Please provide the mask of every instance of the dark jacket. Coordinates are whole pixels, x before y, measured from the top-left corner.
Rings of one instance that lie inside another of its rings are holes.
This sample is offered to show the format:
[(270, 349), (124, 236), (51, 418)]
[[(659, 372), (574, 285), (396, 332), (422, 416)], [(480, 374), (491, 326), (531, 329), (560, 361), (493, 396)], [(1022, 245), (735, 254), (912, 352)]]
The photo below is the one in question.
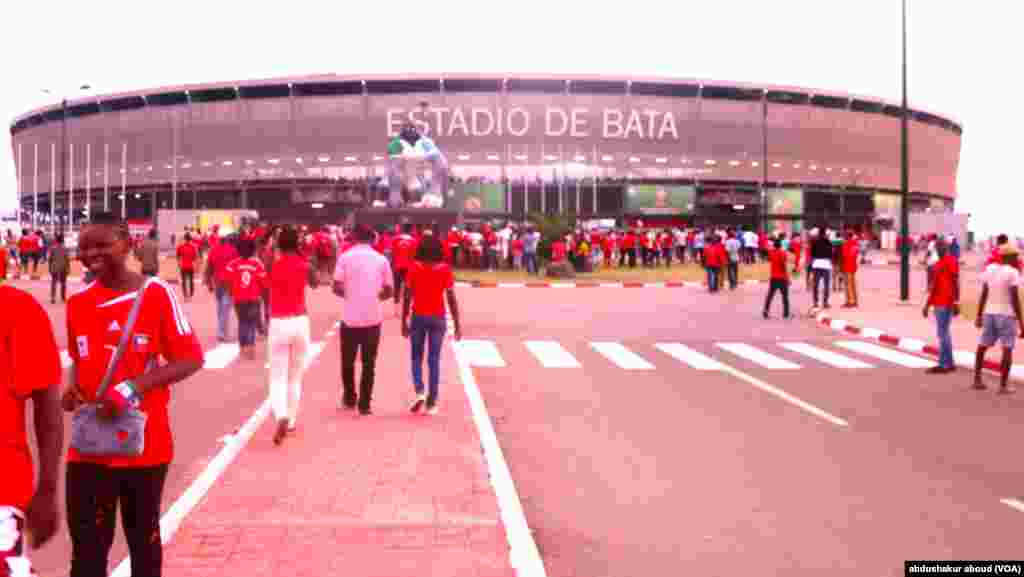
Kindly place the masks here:
[(833, 258), (834, 248), (831, 242), (823, 235), (821, 235), (812, 242), (811, 249), (811, 256), (812, 260), (817, 259), (825, 259), (832, 261)]
[(52, 243), (50, 251), (49, 272), (51, 276), (68, 275), (70, 271), (70, 260), (68, 257), (66, 247), (61, 244)]

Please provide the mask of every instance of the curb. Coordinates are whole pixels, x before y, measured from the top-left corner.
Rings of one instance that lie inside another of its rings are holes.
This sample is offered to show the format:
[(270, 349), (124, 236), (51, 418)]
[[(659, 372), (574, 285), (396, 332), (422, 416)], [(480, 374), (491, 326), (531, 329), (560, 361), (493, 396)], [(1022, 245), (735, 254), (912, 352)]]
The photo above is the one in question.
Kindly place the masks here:
[[(523, 283), (511, 282), (471, 281), (456, 281), (455, 286), (459, 288), (603, 288), (703, 288), (707, 286), (705, 282), (685, 281), (672, 281), (648, 283), (633, 281), (614, 282), (610, 281), (553, 282), (527, 282)], [(745, 286), (756, 286), (764, 284), (764, 281), (754, 280), (746, 280), (739, 284)]]
[[(876, 329), (855, 326), (842, 319), (833, 319), (823, 313), (819, 313), (816, 317), (818, 323), (837, 332), (843, 332), (856, 335), (910, 352), (926, 355), (937, 358), (939, 354), (939, 348), (922, 340), (892, 335)], [(955, 350), (954, 355), (954, 361), (958, 367), (970, 369), (974, 369), (975, 351), (969, 351)], [(1024, 381), (1024, 365), (1014, 365), (1011, 369), (1010, 378), (1017, 381)], [(983, 369), (999, 373), (1001, 369), (1000, 363), (986, 359), (983, 363)]]

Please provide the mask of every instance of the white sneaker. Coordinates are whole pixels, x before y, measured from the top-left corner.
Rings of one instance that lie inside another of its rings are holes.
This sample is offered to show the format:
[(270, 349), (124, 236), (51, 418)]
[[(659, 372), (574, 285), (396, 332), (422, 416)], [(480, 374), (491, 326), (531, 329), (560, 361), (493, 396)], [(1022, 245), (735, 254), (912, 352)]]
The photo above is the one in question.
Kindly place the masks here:
[(416, 396), (414, 400), (410, 405), (409, 410), (413, 413), (418, 413), (426, 402), (426, 394), (421, 394)]
[(439, 413), (439, 408), (436, 404), (435, 406), (431, 407), (427, 410), (427, 414), (433, 416), (438, 415)]

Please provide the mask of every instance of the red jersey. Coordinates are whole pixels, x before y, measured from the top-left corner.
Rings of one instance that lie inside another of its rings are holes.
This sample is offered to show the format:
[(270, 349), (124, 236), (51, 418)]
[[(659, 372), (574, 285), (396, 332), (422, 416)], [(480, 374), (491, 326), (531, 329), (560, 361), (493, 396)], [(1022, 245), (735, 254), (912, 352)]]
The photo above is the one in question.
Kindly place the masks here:
[(182, 271), (195, 271), (195, 262), (198, 256), (198, 250), (194, 243), (190, 242), (182, 242), (177, 249), (177, 256), (179, 260), (179, 266)]
[(391, 251), (394, 240), (392, 236), (386, 233), (378, 235), (373, 247), (379, 254), (385, 254)]
[(636, 241), (636, 237), (633, 231), (625, 234), (622, 240), (622, 248), (627, 251), (631, 250), (635, 247)]
[(460, 242), (460, 234), (456, 231), (449, 231), (447, 238), (447, 244), (451, 247), (459, 246)]
[(231, 294), (234, 302), (251, 302), (259, 300), (267, 282), (267, 273), (260, 259), (253, 257), (248, 259), (238, 258), (230, 262), (226, 267), (226, 274)]
[(309, 264), (307, 260), (301, 256), (291, 253), (286, 253), (276, 260), (269, 275), (271, 317), (279, 318), (307, 315), (305, 296)]
[(841, 249), (841, 271), (845, 273), (856, 273), (858, 269), (859, 245), (857, 239), (851, 239), (844, 242)]
[(551, 262), (560, 262), (564, 260), (566, 256), (566, 246), (564, 242), (560, 240), (556, 240), (556, 241), (552, 243), (551, 250)]
[(395, 238), (392, 243), (391, 249), (393, 265), (394, 270), (398, 271), (407, 270), (412, 262), (417, 248), (417, 244), (414, 238), (407, 234), (402, 234)]
[(26, 254), (32, 254), (39, 251), (39, 238), (33, 234), (20, 237), (18, 244), (19, 253)]
[(936, 307), (952, 307), (955, 301), (956, 279), (959, 272), (959, 265), (957, 259), (948, 254), (943, 257), (934, 265), (933, 272), (933, 286), (932, 291), (929, 297), (929, 305)]
[(768, 258), (770, 265), (770, 278), (773, 280), (789, 280), (789, 274), (786, 265), (786, 252), (780, 249), (771, 249), (768, 254)]
[[(119, 342), (137, 291), (126, 293), (109, 289), (98, 282), (94, 282), (68, 299), (67, 310), (68, 351), (75, 364), (78, 386), (86, 402), (95, 402), (96, 394), (110, 359)], [(158, 279), (151, 284), (144, 294), (139, 314), (127, 348), (114, 373), (111, 386), (147, 372), (146, 364), (161, 357), (170, 361), (192, 360), (202, 363), (203, 357), (202, 348), (172, 288)], [(135, 457), (111, 456), (82, 456), (72, 447), (68, 452), (68, 461), (102, 463), (117, 467), (148, 467), (170, 463), (173, 457), (173, 440), (168, 417), (169, 387), (159, 387), (149, 391), (143, 396), (140, 409), (148, 415), (145, 431), (145, 446), (143, 454)]]
[(445, 316), (446, 312), (445, 301), (445, 291), (454, 286), (454, 276), (449, 265), (445, 263), (426, 263), (414, 262), (409, 269), (406, 281), (412, 293), (412, 312), (417, 315), (424, 316)]
[(524, 244), (521, 238), (517, 238), (512, 240), (511, 247), (513, 255), (522, 255), (524, 251)]
[(234, 246), (229, 243), (221, 243), (212, 249), (208, 257), (208, 266), (211, 267), (214, 277), (218, 284), (227, 284), (227, 278), (225, 271), (226, 265), (235, 259), (239, 256)]
[(660, 243), (662, 248), (667, 249), (672, 248), (673, 240), (672, 236), (667, 233), (663, 233), (660, 238)]
[(5, 311), (5, 320), (0, 325), (0, 390), (0, 459), (4, 466), (4, 473), (0, 478), (0, 503), (26, 511), (34, 492), (33, 485), (34, 475), (32, 454), (29, 447), (26, 426), (26, 401), (34, 392), (60, 385), (62, 379), (60, 358), (50, 320), (42, 307), (30, 294), (9, 286), (0, 286), (0, 309)]
[(7, 279), (7, 270), (9, 255), (5, 245), (0, 245), (0, 280)]
[(720, 244), (712, 244), (706, 248), (704, 258), (706, 267), (715, 268), (719, 268), (725, 264), (725, 261), (722, 257), (722, 252), (724, 252), (724, 247)]

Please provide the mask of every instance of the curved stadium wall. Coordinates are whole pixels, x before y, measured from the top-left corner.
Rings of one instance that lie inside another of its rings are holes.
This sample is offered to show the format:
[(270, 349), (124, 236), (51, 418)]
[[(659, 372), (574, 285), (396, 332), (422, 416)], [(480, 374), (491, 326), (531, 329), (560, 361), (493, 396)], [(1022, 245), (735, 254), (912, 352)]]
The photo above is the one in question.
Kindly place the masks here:
[[(91, 210), (120, 209), (122, 191), (128, 218), (149, 219), (157, 209), (248, 208), (274, 220), (334, 220), (387, 194), (381, 185), (388, 136), (407, 120), (431, 135), (447, 156), (453, 184), (445, 207), (471, 208), (483, 217), (563, 212), (611, 218), (635, 215), (799, 230), (801, 223), (860, 226), (897, 211), (900, 174), (900, 106), (877, 99), (801, 88), (733, 83), (639, 78), (439, 75), (360, 77), (318, 76), (182, 86), (84, 98), (19, 116), (10, 128), (23, 211), (38, 210), (39, 222), (48, 222), (52, 207), (59, 223), (67, 223), (69, 189), (75, 223), (82, 218), (87, 199)], [(962, 129), (955, 121), (915, 108), (909, 115), (911, 209), (950, 209), (953, 203)]]

